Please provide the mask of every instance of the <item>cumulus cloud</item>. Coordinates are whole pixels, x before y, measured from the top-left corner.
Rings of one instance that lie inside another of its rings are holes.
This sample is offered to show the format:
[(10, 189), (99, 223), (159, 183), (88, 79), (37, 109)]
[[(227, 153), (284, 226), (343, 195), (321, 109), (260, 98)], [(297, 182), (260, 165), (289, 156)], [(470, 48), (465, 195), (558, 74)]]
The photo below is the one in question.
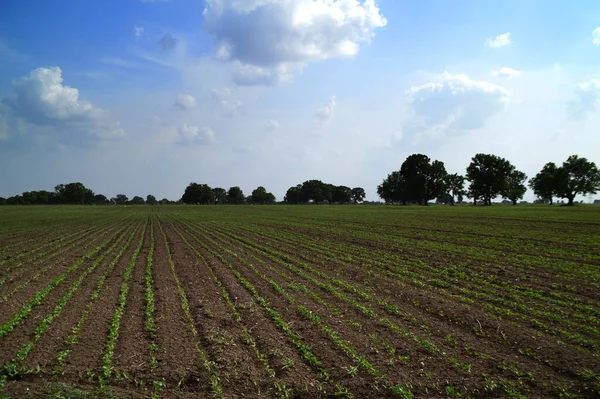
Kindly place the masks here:
[(174, 105), (175, 108), (185, 111), (194, 108), (196, 105), (196, 100), (192, 95), (186, 94), (180, 94), (176, 99)]
[(599, 27), (595, 29), (592, 34), (592, 41), (594, 45), (600, 46), (600, 27)]
[(134, 26), (134, 35), (138, 40), (144, 33), (144, 27), (142, 26)]
[(362, 44), (367, 44), (374, 36), (375, 29), (385, 26), (388, 22), (380, 13), (375, 0), (340, 0), (334, 1), (312, 0), (207, 0), (204, 12), (204, 29), (216, 40), (216, 56), (223, 61), (238, 62), (237, 76), (234, 68), (234, 77), (239, 84), (273, 84), (279, 82), (279, 75), (287, 75), (292, 71), (301, 69), (303, 65), (312, 61), (356, 56)]
[(164, 52), (168, 52), (174, 50), (178, 44), (179, 40), (174, 37), (169, 33), (166, 33), (159, 41), (158, 43), (160, 50)]
[(108, 113), (86, 101), (80, 99), (78, 89), (63, 85), (62, 70), (58, 67), (35, 69), (28, 75), (13, 81), (13, 86), (15, 97), (3, 100), (9, 111), (9, 116), (40, 126), (47, 126), (54, 127), (61, 131), (68, 131), (80, 134), (85, 133), (91, 136), (103, 138), (116, 138), (124, 136), (124, 131), (118, 124), (112, 123), (108, 120)]
[(459, 133), (484, 127), (486, 120), (504, 110), (509, 102), (509, 94), (503, 87), (483, 81), (476, 81), (463, 74), (453, 75), (445, 71), (436, 80), (420, 86), (413, 87), (406, 91), (414, 115), (402, 131), (404, 139), (413, 136), (419, 132), (426, 132), (433, 136), (440, 136), (449, 133)]
[(516, 78), (522, 76), (523, 72), (511, 68), (505, 67), (503, 67), (496, 70), (492, 71), (492, 75), (497, 77), (510, 78)]
[(315, 114), (315, 117), (317, 125), (325, 125), (333, 118), (336, 106), (337, 106), (336, 98), (337, 97), (333, 96), (329, 99), (328, 103), (318, 108)]
[(575, 90), (575, 95), (576, 99), (568, 102), (567, 105), (567, 110), (571, 119), (581, 119), (596, 111), (600, 110), (600, 80), (591, 80), (589, 81), (578, 84)]
[(511, 44), (510, 33), (511, 32), (506, 32), (508, 33), (501, 34), (497, 36), (489, 38), (485, 41), (485, 45), (492, 48), (498, 48), (507, 46)]
[(236, 99), (234, 95), (232, 90), (228, 88), (214, 88), (212, 91), (211, 100), (214, 108), (220, 111), (223, 115), (231, 117), (236, 117), (244, 111), (242, 102)]
[(179, 138), (179, 142), (183, 144), (206, 144), (211, 143), (215, 141), (215, 133), (212, 128), (208, 127), (201, 127), (189, 126), (185, 123), (178, 128)]

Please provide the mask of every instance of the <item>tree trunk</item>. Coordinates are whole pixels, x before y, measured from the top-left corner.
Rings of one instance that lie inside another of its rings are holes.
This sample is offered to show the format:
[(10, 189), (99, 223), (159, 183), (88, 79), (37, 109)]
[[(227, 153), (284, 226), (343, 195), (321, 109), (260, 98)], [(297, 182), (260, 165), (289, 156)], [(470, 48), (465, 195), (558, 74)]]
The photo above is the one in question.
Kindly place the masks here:
[(568, 204), (566, 205), (570, 206), (573, 206), (574, 204), (573, 199), (574, 201), (574, 196), (570, 196), (566, 198), (568, 198)]
[(512, 205), (517, 205), (517, 200), (515, 199), (510, 200), (512, 201)]

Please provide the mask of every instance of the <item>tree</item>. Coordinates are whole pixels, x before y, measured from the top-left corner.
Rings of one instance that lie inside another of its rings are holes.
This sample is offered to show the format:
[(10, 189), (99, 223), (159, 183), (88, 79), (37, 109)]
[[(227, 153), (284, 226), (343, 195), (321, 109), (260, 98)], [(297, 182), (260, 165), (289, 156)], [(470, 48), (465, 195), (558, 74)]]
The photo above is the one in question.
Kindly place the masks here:
[(116, 198), (116, 204), (123, 205), (121, 204), (126, 204), (128, 201), (128, 197), (124, 194), (117, 194), (115, 198)]
[(527, 190), (525, 183), (527, 176), (526, 174), (522, 172), (515, 169), (506, 177), (506, 181), (503, 193), (502, 194), (503, 198), (508, 199), (512, 202), (513, 205), (516, 205), (518, 200), (521, 200)]
[(356, 187), (351, 189), (351, 197), (354, 204), (357, 204), (358, 202), (362, 202), (366, 196), (365, 190), (360, 187)]
[(301, 188), (300, 193), (301, 202), (308, 202), (312, 200), (317, 205), (322, 202), (326, 200), (331, 199), (331, 190), (330, 185), (328, 185), (319, 180), (308, 180), (303, 183)]
[(160, 200), (159, 203), (159, 204), (163, 205), (170, 204), (170, 201), (166, 198), (164, 198)]
[(275, 195), (270, 192), (268, 192), (266, 198), (265, 203), (268, 204), (274, 204), (276, 202), (276, 198)]
[(400, 171), (405, 183), (407, 199), (427, 206), (427, 202), (445, 193), (445, 183), (444, 179), (447, 174), (443, 162), (437, 161), (431, 163), (430, 158), (422, 154), (412, 154), (402, 164)]
[(44, 190), (38, 190), (40, 191), (22, 192), (22, 200), (24, 204), (46, 204), (50, 202), (53, 198), (55, 194)]
[(141, 205), (145, 203), (144, 199), (142, 197), (138, 196), (134, 196), (130, 202), (130, 204), (137, 205)]
[(80, 182), (75, 182), (77, 183), (60, 184), (55, 187), (55, 192), (56, 198), (58, 203), (83, 204), (87, 202), (93, 202), (94, 193), (92, 190), (88, 189)]
[(557, 185), (558, 168), (554, 162), (548, 162), (529, 182), (529, 186), (534, 192), (540, 202), (553, 204), (553, 197), (557, 195)]
[(146, 198), (146, 203), (150, 205), (153, 205), (157, 203), (156, 197), (152, 195), (148, 194)]
[(253, 190), (251, 195), (250, 198), (250, 203), (257, 204), (264, 204), (269, 203), (269, 200), (271, 196), (275, 197), (270, 193), (269, 194), (263, 186), (260, 186)]
[(225, 189), (218, 187), (212, 189), (215, 204), (226, 204), (227, 202), (227, 192)]
[(200, 184), (193, 182), (187, 186), (181, 199), (182, 202), (186, 204), (209, 204), (213, 203), (214, 199), (213, 191), (208, 185), (204, 184)]
[(455, 196), (458, 200), (458, 202), (462, 202), (463, 196), (467, 195), (466, 194), (464, 187), (465, 180), (464, 176), (459, 175), (455, 173), (456, 174), (448, 174), (445, 179), (445, 185), (448, 193), (451, 198), (450, 204), (455, 206)]
[(93, 199), (93, 203), (99, 205), (108, 204), (109, 202), (108, 198), (105, 196), (101, 194), (96, 194)]
[(571, 154), (568, 158), (557, 171), (555, 192), (558, 197), (568, 199), (567, 205), (572, 206), (574, 203), (574, 198), (579, 194), (596, 194), (600, 189), (600, 172), (594, 162), (589, 162), (586, 158)]
[(344, 204), (348, 203), (352, 201), (352, 188), (345, 186), (330, 186), (331, 196), (331, 202)]
[(387, 203), (392, 203), (392, 204), (401, 202), (404, 206), (407, 201), (407, 197), (406, 184), (404, 179), (400, 171), (395, 171), (390, 174), (383, 181), (377, 188), (377, 192), (380, 197)]
[(245, 197), (241, 188), (237, 186), (232, 186), (228, 191), (227, 195), (227, 199), (229, 204), (243, 204), (245, 201)]
[(483, 198), (485, 205), (491, 205), (491, 200), (505, 191), (506, 183), (506, 179), (515, 168), (510, 162), (503, 158), (489, 154), (478, 153), (472, 159), (472, 161), (467, 168), (467, 178), (470, 182), (469, 191), (470, 195), (474, 200), (475, 205), (478, 198)]
[(297, 204), (301, 202), (302, 194), (302, 185), (299, 184), (297, 185), (289, 188), (286, 193), (284, 197), (284, 202), (288, 204)]

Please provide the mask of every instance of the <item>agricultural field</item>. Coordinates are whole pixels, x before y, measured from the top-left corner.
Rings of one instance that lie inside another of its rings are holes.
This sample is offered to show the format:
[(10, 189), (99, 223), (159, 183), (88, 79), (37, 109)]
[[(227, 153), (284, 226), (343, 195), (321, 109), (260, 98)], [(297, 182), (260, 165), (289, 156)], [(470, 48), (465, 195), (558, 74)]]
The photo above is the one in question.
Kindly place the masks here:
[(0, 207), (0, 397), (5, 398), (183, 398), (216, 397), (230, 398), (379, 397), (418, 398), (600, 398), (600, 207), (500, 206), (491, 207), (311, 206), (146, 206), (82, 206)]

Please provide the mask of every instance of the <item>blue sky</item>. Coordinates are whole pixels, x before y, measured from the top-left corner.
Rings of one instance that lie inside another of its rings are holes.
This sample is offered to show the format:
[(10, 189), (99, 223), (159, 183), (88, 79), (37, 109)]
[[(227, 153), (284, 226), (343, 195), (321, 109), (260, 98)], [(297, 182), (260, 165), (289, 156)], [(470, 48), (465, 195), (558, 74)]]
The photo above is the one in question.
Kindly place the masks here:
[(475, 152), (501, 154), (531, 177), (548, 161), (561, 162), (574, 153), (600, 163), (600, 3), (596, 1), (483, 1), (309, 0), (30, 1), (7, 1), (0, 3), (0, 197), (37, 189), (52, 189), (56, 184), (77, 181), (108, 197), (118, 194), (179, 198), (191, 181), (227, 188), (238, 184), (247, 194), (261, 184), (281, 199), (288, 187), (315, 178), (334, 184), (364, 187), (372, 201), (381, 180), (412, 153), (424, 153), (445, 163), (449, 172), (463, 172)]

